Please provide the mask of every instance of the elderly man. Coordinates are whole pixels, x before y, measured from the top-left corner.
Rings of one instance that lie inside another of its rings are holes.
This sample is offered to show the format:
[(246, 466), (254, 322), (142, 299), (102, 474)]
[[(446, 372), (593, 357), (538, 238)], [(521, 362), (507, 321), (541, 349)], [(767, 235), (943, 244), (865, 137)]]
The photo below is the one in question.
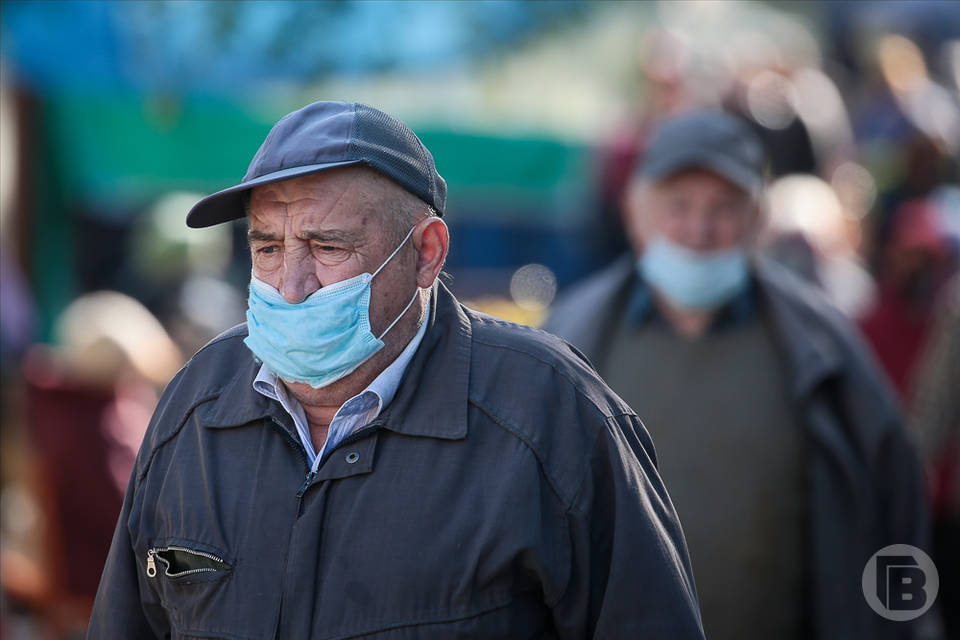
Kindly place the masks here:
[(248, 215), (252, 261), (248, 321), (202, 348), (168, 386), (152, 420), (134, 470), (99, 590), (88, 638), (162, 638), (702, 638), (697, 602), (679, 523), (655, 468), (652, 445), (638, 418), (573, 350), (550, 335), (478, 314), (462, 306), (437, 279), (448, 250), (448, 229), (442, 219), (446, 188), (429, 152), (402, 122), (365, 105), (318, 102), (286, 116), (270, 131), (241, 184), (203, 199), (188, 213), (188, 225), (200, 228)]
[(903, 430), (894, 399), (848, 322), (813, 290), (777, 267), (751, 260), (750, 249), (759, 227), (763, 160), (762, 146), (746, 124), (721, 112), (699, 111), (667, 119), (656, 131), (632, 183), (625, 209), (629, 240), (636, 253), (577, 286), (556, 305), (546, 327), (583, 350), (614, 390), (642, 416), (657, 445), (660, 472), (674, 499), (687, 536), (708, 639), (814, 638), (844, 640), (910, 637), (911, 623), (889, 623), (869, 609), (861, 589), (861, 575), (870, 556), (890, 543), (922, 545), (925, 522), (922, 476)]

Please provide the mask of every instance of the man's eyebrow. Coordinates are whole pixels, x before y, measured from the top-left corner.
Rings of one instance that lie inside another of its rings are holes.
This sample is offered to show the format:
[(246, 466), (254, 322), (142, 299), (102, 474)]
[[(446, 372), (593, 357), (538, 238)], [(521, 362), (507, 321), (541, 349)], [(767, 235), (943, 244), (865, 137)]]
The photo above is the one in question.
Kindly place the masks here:
[(248, 229), (247, 236), (248, 242), (261, 241), (276, 241), (282, 239), (276, 234), (275, 234), (254, 229)]
[(362, 241), (363, 237), (362, 233), (340, 230), (310, 230), (303, 232), (302, 239), (312, 240), (318, 242), (331, 242), (349, 244), (358, 244)]
[[(360, 244), (363, 238), (362, 233), (340, 230), (309, 230), (304, 232), (300, 236), (301, 239), (310, 240), (318, 242), (330, 242), (350, 244)], [(281, 236), (277, 234), (254, 229), (250, 229), (247, 233), (248, 242), (269, 242), (282, 240)]]

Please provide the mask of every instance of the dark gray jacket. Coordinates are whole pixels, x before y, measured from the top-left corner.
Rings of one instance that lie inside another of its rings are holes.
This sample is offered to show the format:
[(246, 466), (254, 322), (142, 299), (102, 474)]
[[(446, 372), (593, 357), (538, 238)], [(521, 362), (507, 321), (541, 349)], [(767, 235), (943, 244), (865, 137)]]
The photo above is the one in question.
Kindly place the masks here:
[[(916, 623), (889, 623), (871, 610), (863, 597), (861, 580), (868, 558), (889, 544), (910, 544), (928, 550), (924, 479), (913, 447), (907, 439), (895, 398), (851, 324), (816, 291), (773, 263), (757, 262), (754, 271), (762, 311), (768, 315), (787, 361), (792, 396), (802, 416), (809, 444), (806, 463), (807, 509), (807, 614), (810, 630), (818, 640), (880, 640), (888, 638), (914, 638), (936, 633), (935, 618), (926, 614)], [(545, 327), (579, 348), (594, 362), (601, 362), (606, 338), (613, 329), (636, 274), (634, 257), (627, 256), (576, 286), (555, 305)]]
[(441, 285), (434, 292), (427, 332), (391, 405), (374, 421), (325, 455), (316, 478), (305, 483), (306, 457), (291, 421), (280, 406), (250, 388), (259, 366), (242, 342), (246, 328), (238, 327), (205, 346), (172, 381), (162, 397), (139, 454), (98, 593), (88, 637), (107, 640), (162, 637), (251, 639), (416, 638), (629, 638), (702, 639), (697, 602), (680, 525), (658, 475), (648, 435), (635, 414), (606, 387), (587, 363), (554, 336), (469, 311)]

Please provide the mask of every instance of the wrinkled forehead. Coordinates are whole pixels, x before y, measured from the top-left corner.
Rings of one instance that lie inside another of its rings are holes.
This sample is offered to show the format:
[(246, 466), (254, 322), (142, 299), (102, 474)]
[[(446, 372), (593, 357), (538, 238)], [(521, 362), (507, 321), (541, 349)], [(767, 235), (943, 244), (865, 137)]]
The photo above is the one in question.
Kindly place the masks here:
[(257, 187), (251, 191), (248, 210), (251, 226), (274, 225), (288, 222), (292, 219), (308, 221), (312, 224), (318, 223), (365, 227), (375, 226), (383, 222), (384, 212), (389, 208), (390, 192), (388, 182), (373, 171), (362, 167), (347, 167), (282, 181)]

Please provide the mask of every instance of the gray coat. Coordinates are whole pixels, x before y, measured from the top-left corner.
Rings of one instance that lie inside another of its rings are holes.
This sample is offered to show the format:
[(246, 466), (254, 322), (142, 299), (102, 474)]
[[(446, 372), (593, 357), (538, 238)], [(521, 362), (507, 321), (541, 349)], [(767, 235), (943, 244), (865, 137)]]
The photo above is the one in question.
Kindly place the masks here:
[[(802, 413), (810, 450), (805, 464), (807, 493), (807, 617), (809, 628), (819, 640), (867, 640), (926, 637), (927, 629), (936, 629), (934, 615), (926, 614), (915, 623), (888, 623), (869, 608), (862, 593), (861, 580), (865, 564), (876, 551), (890, 544), (911, 544), (927, 550), (927, 511), (924, 480), (918, 459), (905, 431), (894, 395), (850, 323), (816, 291), (777, 265), (758, 261), (754, 270), (761, 306), (768, 313), (787, 362), (792, 397)], [(626, 256), (603, 271), (575, 286), (556, 303), (544, 328), (571, 342), (595, 363), (602, 359), (606, 336), (610, 335), (636, 273), (634, 257)]]
[(620, 638), (703, 639), (688, 557), (677, 517), (656, 470), (649, 437), (634, 413), (602, 383), (591, 367), (554, 336), (469, 311), (441, 285), (435, 291), (426, 333), (391, 404), (380, 416), (324, 454), (315, 477), (308, 473), (307, 456), (283, 407), (251, 389), (259, 366), (243, 343), (245, 325), (223, 335), (196, 354), (165, 390), (139, 454), (96, 599), (88, 637), (106, 640), (153, 638), (281, 639)]

